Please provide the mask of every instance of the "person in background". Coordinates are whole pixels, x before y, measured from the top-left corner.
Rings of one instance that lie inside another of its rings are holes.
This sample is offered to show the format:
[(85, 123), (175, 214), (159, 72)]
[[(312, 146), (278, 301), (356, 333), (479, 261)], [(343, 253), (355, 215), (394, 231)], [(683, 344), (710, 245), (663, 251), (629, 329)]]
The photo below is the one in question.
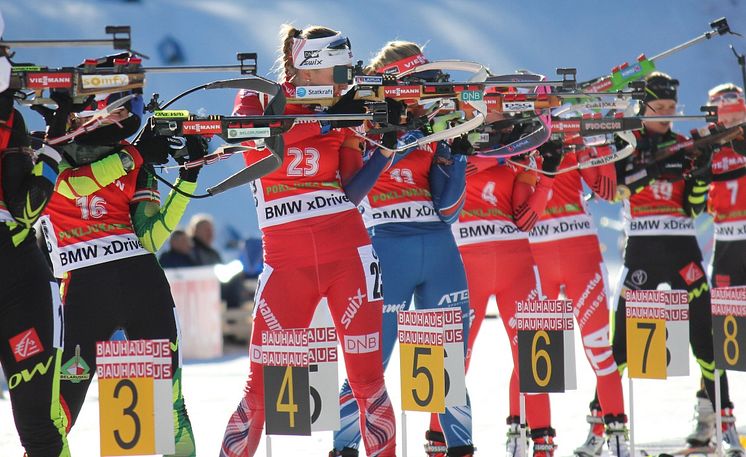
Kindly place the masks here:
[(162, 268), (178, 268), (198, 266), (192, 254), (193, 250), (193, 245), (192, 240), (185, 231), (179, 229), (174, 230), (170, 238), (170, 249), (160, 255), (159, 262)]
[(212, 217), (206, 214), (197, 214), (191, 218), (187, 231), (193, 242), (192, 255), (196, 265), (211, 265), (223, 263), (220, 253), (212, 247), (214, 239), (214, 223)]

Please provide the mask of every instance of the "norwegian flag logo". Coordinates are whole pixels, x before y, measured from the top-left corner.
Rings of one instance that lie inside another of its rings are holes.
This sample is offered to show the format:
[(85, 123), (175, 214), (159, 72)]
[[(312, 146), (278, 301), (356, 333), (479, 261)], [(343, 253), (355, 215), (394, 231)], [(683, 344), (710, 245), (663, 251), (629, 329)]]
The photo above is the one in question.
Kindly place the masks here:
[(33, 327), (11, 338), (9, 342), (16, 362), (20, 362), (42, 352), (44, 350), (35, 328)]
[(679, 271), (680, 274), (687, 284), (687, 285), (691, 285), (701, 279), (704, 275), (702, 269), (695, 262), (691, 262)]

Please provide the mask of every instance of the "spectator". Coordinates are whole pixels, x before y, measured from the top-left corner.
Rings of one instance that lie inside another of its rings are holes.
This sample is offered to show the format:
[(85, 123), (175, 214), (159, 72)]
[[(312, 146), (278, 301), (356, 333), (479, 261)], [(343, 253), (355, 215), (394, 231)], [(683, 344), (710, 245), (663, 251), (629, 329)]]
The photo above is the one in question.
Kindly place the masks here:
[(170, 240), (170, 249), (159, 256), (159, 261), (162, 268), (176, 268), (198, 266), (192, 255), (192, 241), (185, 231), (177, 229), (173, 231)]
[(212, 247), (214, 236), (214, 226), (212, 218), (206, 214), (197, 214), (191, 218), (188, 229), (188, 231), (194, 245), (192, 249), (193, 256), (197, 265), (211, 265), (223, 263), (219, 252)]

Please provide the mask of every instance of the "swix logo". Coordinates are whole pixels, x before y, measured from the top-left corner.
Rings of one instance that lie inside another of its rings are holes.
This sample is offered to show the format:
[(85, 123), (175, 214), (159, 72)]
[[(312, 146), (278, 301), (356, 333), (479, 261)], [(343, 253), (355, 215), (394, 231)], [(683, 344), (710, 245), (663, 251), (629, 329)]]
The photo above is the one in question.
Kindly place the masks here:
[(222, 131), (222, 123), (219, 121), (188, 121), (183, 123), (182, 128), (182, 133), (187, 134), (220, 134)]
[(29, 73), (27, 76), (27, 84), (29, 88), (64, 88), (72, 86), (72, 73)]
[(704, 276), (702, 269), (695, 262), (691, 262), (679, 271), (680, 274), (687, 284), (687, 285), (691, 285), (696, 282)]
[(469, 297), (468, 288), (463, 290), (457, 291), (446, 294), (442, 296), (438, 303), (438, 306), (441, 306), (445, 304), (459, 304), (457, 303), (468, 301)]
[(380, 344), (380, 333), (378, 332), (364, 335), (344, 335), (344, 351), (347, 353), (356, 353), (358, 354), (375, 352), (379, 350)]
[(384, 86), (384, 97), (419, 97), (421, 94), (421, 90), (420, 86)]
[(342, 317), (341, 321), (346, 330), (348, 328), (358, 311), (362, 306), (364, 302), (364, 296), (359, 287), (355, 296), (348, 297), (348, 305)]
[(11, 347), (16, 362), (20, 362), (44, 351), (44, 349), (41, 343), (35, 328), (33, 327), (9, 339), (9, 343)]
[(25, 369), (20, 372), (12, 374), (8, 379), (8, 386), (11, 391), (23, 382), (30, 382), (38, 372), (40, 376), (44, 376), (48, 372), (54, 358), (54, 356), (50, 356), (46, 363), (38, 362), (40, 363), (35, 364), (31, 370)]

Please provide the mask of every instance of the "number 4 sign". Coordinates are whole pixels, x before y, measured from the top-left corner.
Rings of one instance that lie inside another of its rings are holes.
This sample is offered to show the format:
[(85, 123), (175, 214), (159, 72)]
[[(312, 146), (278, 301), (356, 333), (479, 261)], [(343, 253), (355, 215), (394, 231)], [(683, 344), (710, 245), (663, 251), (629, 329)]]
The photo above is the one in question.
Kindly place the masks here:
[(108, 456), (170, 454), (175, 453), (174, 428), (172, 408), (172, 360), (169, 340), (157, 340), (103, 341), (96, 344), (97, 375), (99, 380), (100, 439), (101, 455)]

